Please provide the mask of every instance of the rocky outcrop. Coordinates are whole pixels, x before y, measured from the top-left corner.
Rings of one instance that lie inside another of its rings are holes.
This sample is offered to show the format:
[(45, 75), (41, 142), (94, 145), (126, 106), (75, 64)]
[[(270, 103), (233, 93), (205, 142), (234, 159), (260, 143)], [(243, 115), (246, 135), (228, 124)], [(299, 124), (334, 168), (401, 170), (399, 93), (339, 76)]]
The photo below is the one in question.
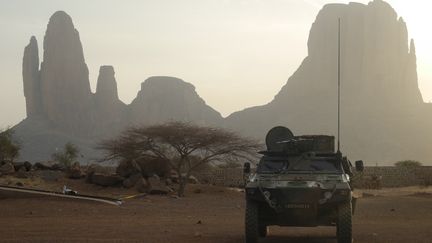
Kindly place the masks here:
[(116, 103), (119, 101), (117, 89), (117, 85), (114, 74), (115, 76), (114, 68), (111, 66), (101, 66), (99, 72), (95, 96), (98, 103), (102, 104), (106, 104), (108, 106)]
[[(408, 35), (406, 25), (402, 18), (399, 18), (390, 5), (380, 0), (375, 0), (367, 5), (356, 3), (326, 5), (319, 13), (311, 29), (308, 44), (308, 55), (295, 73), (291, 76), (286, 84), (269, 104), (234, 113), (227, 118), (227, 126), (248, 135), (264, 137), (267, 130), (276, 125), (285, 125), (298, 134), (336, 134), (337, 124), (337, 78), (338, 18), (341, 18), (341, 115), (342, 119), (341, 132), (342, 149), (354, 159), (359, 158), (371, 161), (395, 161), (402, 158), (424, 159), (431, 155), (423, 145), (432, 143), (432, 134), (428, 131), (415, 141), (411, 134), (416, 124), (423, 123), (421, 111), (423, 104), (417, 81), (414, 43), (408, 49)], [(429, 131), (428, 126), (424, 126), (420, 130)]]
[(222, 118), (219, 113), (205, 104), (195, 91), (193, 86), (179, 79), (166, 77), (153, 77), (143, 84), (143, 89), (131, 105), (127, 106), (118, 98), (117, 85), (113, 66), (100, 66), (95, 95), (91, 93), (88, 72), (78, 31), (74, 27), (71, 17), (62, 11), (58, 11), (50, 18), (44, 40), (43, 61), (39, 69), (39, 59), (36, 39), (32, 37), (29, 45), (25, 49), (23, 63), (23, 78), (28, 114), (26, 119), (14, 127), (17, 136), (23, 143), (23, 148), (21, 152), (21, 159), (33, 161), (49, 159), (51, 154), (66, 143), (71, 142), (79, 146), (84, 160), (97, 157), (99, 153), (94, 150), (95, 143), (105, 138), (114, 136), (128, 125), (145, 124), (151, 124), (173, 120), (191, 121), (199, 123), (216, 125), (222, 123)]
[(92, 106), (92, 96), (89, 81), (88, 69), (84, 59), (83, 50), (78, 32), (73, 25), (71, 17), (62, 11), (58, 11), (50, 18), (44, 40), (44, 49), (43, 60), (40, 71), (41, 81), (41, 87), (42, 105), (45, 116), (53, 123), (57, 126), (61, 128), (77, 134), (86, 135), (92, 127), (88, 125), (92, 120), (90, 110)]
[(22, 68), (24, 94), (26, 101), (26, 107), (27, 117), (30, 117), (40, 115), (42, 111), (41, 102), (41, 91), (39, 69), (39, 61), (38, 46), (36, 38), (32, 36), (29, 44), (25, 47)]
[(205, 125), (219, 125), (223, 122), (220, 114), (212, 108), (206, 104), (204, 100), (197, 94), (193, 85), (177, 78), (171, 77), (158, 76), (149, 78), (143, 82), (137, 96), (130, 105), (130, 121), (135, 124), (154, 124), (173, 120), (186, 121), (192, 121), (195, 123)]
[(115, 133), (122, 129), (126, 122), (124, 115), (125, 115), (126, 109), (127, 106), (120, 100), (118, 96), (117, 85), (114, 69), (112, 66), (101, 66), (99, 72), (97, 83), (96, 92), (94, 96), (94, 105), (93, 109), (95, 113), (96, 126), (94, 130), (97, 136), (102, 136), (108, 133)]
[(380, 0), (375, 0), (367, 5), (356, 3), (327, 5), (321, 10), (312, 26), (308, 42), (308, 55), (297, 70), (271, 102), (262, 106), (249, 108), (232, 114), (225, 120), (198, 95), (193, 85), (177, 78), (160, 76), (147, 79), (130, 105), (126, 105), (119, 100), (114, 70), (112, 66), (101, 66), (95, 95), (91, 93), (87, 68), (79, 35), (68, 15), (60, 10), (50, 18), (44, 41), (44, 53), (40, 71), (36, 38), (32, 38), (24, 51), (23, 68), (24, 91), (27, 105), (27, 118), (14, 128), (19, 139), (23, 141), (22, 160), (47, 160), (51, 154), (67, 142), (71, 142), (79, 146), (85, 160), (97, 157), (94, 144), (103, 138), (115, 136), (117, 132), (129, 125), (147, 125), (171, 121), (188, 121), (203, 125), (224, 126), (248, 136), (263, 139), (268, 129), (276, 125), (284, 125), (293, 130), (295, 134), (322, 134), (335, 135), (337, 126), (337, 20), (341, 18), (341, 68), (342, 86), (341, 129), (342, 149), (353, 159), (359, 158), (371, 161), (389, 162), (404, 159), (426, 160), (432, 156), (429, 146), (432, 142), (430, 123), (432, 116), (431, 104), (423, 104), (417, 81), (415, 45), (413, 39), (408, 47), (408, 32), (404, 20), (397, 15), (390, 5)]

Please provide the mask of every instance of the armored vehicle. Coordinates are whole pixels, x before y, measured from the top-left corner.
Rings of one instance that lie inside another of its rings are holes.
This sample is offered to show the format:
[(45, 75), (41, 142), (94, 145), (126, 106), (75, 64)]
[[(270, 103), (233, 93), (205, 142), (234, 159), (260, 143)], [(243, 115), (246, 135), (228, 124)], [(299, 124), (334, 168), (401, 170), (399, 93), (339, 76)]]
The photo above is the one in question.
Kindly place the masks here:
[[(245, 235), (246, 243), (257, 243), (260, 237), (266, 237), (269, 225), (286, 226), (312, 227), (319, 226), (335, 226), (338, 243), (352, 243), (352, 216), (355, 206), (355, 199), (352, 194), (353, 189), (351, 185), (352, 167), (350, 162), (339, 150), (335, 152), (334, 137), (322, 135), (294, 136), (288, 128), (282, 127), (275, 127), (268, 132), (266, 139), (267, 150), (260, 152), (262, 156), (254, 173), (252, 173), (250, 163), (245, 163), (244, 172), (247, 179), (245, 188), (246, 200), (245, 227)], [(363, 161), (356, 161), (355, 166), (358, 171), (363, 171)]]

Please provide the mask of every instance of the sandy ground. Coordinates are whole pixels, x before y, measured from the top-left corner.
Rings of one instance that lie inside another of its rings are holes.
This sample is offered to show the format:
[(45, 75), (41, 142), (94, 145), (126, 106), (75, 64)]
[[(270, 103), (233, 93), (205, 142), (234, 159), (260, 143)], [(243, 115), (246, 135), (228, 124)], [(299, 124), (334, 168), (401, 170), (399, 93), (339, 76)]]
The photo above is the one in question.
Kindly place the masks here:
[[(37, 198), (0, 198), (0, 242), (143, 242), (154, 243), (165, 242), (201, 242), (230, 243), (243, 242), (244, 195), (241, 191), (218, 187), (193, 185), (189, 188), (187, 197), (179, 199), (171, 196), (148, 196), (126, 200), (122, 206), (115, 206), (93, 202), (43, 197)], [(354, 242), (432, 242), (432, 189), (413, 188), (389, 189), (365, 192), (375, 196), (360, 198), (354, 220)], [(331, 227), (309, 228), (291, 228), (271, 227), (269, 237), (261, 240), (262, 243), (291, 242), (336, 242), (335, 229)], [(118, 189), (110, 190), (86, 184), (82, 189), (87, 192), (94, 191), (100, 195), (117, 195), (134, 192)], [(201, 189), (202, 193), (193, 193), (197, 188)], [(357, 191), (360, 196), (364, 191)]]

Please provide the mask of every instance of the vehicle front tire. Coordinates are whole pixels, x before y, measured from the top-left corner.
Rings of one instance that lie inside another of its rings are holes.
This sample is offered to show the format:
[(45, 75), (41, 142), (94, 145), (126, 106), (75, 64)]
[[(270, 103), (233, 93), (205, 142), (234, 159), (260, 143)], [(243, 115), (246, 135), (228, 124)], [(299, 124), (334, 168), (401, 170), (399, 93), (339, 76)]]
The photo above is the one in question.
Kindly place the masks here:
[(338, 208), (337, 230), (337, 242), (340, 243), (352, 243), (352, 206), (351, 202), (341, 204)]
[(260, 231), (259, 222), (259, 217), (258, 219), (259, 210), (258, 203), (249, 200), (248, 199), (246, 203), (245, 222), (245, 242), (248, 243), (257, 243), (260, 234), (259, 229)]

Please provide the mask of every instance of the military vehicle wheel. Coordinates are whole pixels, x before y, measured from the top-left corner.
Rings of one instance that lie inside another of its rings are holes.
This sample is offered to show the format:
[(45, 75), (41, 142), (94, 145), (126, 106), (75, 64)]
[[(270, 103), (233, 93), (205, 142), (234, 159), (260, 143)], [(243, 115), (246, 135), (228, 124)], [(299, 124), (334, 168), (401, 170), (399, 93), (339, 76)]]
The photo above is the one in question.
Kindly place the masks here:
[(337, 230), (337, 242), (340, 243), (352, 243), (352, 206), (351, 201), (347, 203), (341, 204), (338, 208)]
[(268, 234), (268, 227), (265, 225), (260, 225), (259, 228), (259, 236), (263, 238), (267, 236)]
[(245, 225), (245, 242), (248, 243), (256, 243), (258, 242), (259, 232), (259, 222), (258, 215), (259, 211), (258, 207), (258, 203), (251, 201), (248, 200), (246, 203)]

